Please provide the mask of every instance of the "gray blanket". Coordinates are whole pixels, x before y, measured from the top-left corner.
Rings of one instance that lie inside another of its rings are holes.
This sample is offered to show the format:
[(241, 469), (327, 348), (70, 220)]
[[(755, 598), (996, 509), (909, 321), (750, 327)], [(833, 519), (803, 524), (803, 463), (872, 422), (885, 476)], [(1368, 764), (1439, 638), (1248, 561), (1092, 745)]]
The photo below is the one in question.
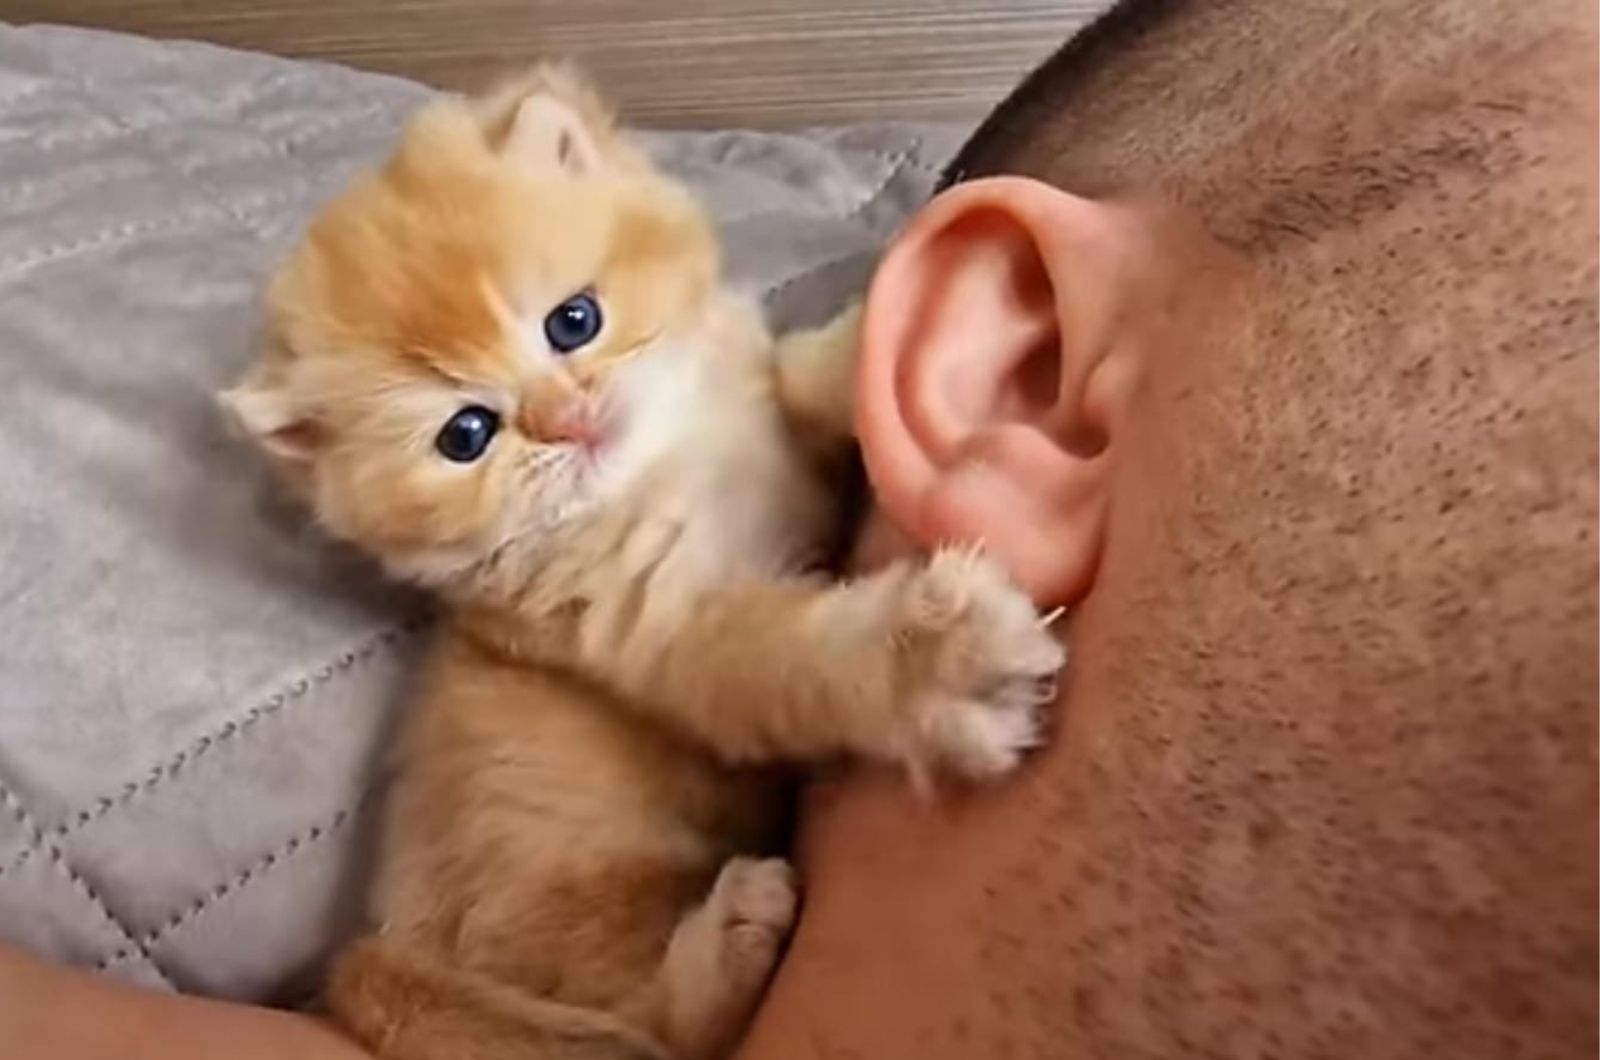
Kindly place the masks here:
[[(258, 332), (256, 301), (263, 273), (316, 204), (389, 145), (398, 121), (426, 92), (396, 79), (206, 47), (63, 29), (0, 27), (0, 940), (157, 987), (252, 999), (284, 999), (312, 979), (324, 954), (355, 922), (371, 856), (381, 752), (428, 629), (427, 606), (319, 536), (270, 489), (257, 458), (226, 437), (211, 396), (247, 363)], [(762, 291), (778, 324), (820, 319), (867, 276), (875, 249), (928, 190), (959, 129), (884, 125), (790, 135), (717, 133), (645, 135), (649, 148), (701, 190), (726, 230), (732, 276)]]

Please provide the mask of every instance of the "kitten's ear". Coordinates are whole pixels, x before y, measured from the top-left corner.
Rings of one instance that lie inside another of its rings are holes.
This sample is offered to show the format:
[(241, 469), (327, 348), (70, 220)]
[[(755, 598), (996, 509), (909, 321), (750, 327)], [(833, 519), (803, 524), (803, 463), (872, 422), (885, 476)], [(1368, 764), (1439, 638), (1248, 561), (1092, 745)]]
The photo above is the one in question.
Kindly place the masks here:
[(591, 175), (607, 166), (619, 141), (611, 115), (593, 91), (572, 71), (559, 67), (543, 67), (489, 99), (491, 141), (502, 156), (532, 172), (578, 176)]
[(305, 465), (313, 458), (322, 437), (316, 423), (297, 402), (288, 387), (278, 374), (258, 368), (253, 370), (235, 387), (220, 394), (218, 400), (229, 420), (235, 428), (258, 444), (274, 459), (288, 465)]
[(532, 170), (564, 171), (575, 176), (590, 175), (603, 165), (599, 147), (579, 114), (561, 101), (549, 96), (533, 96), (525, 99), (517, 106), (502, 148), (502, 155)]

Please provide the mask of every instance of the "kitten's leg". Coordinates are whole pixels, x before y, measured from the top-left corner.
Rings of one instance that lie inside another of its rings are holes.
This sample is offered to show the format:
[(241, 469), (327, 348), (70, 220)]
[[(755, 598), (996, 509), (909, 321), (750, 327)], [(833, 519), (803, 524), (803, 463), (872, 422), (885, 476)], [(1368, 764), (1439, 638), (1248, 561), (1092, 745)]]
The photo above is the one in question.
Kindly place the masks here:
[(379, 1060), (527, 1060), (530, 1056), (554, 1060), (669, 1060), (671, 1053), (612, 1014), (546, 1000), (374, 937), (360, 940), (346, 949), (335, 963), (326, 996), (334, 1018)]
[(827, 458), (836, 457), (855, 441), (854, 412), (855, 371), (862, 313), (861, 305), (855, 302), (824, 326), (785, 334), (777, 340), (774, 357), (777, 365), (779, 403), (787, 419), (810, 449)]
[(652, 606), (671, 595), (662, 584), (652, 584), (652, 599), (630, 629), (606, 639), (604, 656), (594, 658), (596, 676), (613, 681), (639, 708), (650, 710), (736, 762), (856, 754), (905, 761), (917, 772), (940, 766), (971, 777), (1006, 772), (1038, 737), (1037, 707), (1050, 698), (1064, 651), (996, 563), (969, 550), (944, 549), (925, 562), (904, 561), (854, 581), (839, 583), (771, 582), (692, 593), (673, 606)]
[(793, 870), (781, 859), (759, 860), (739, 857), (726, 862), (706, 902), (688, 914), (672, 936), (653, 994), (657, 1032), (680, 1060), (705, 1060), (726, 1055), (744, 1032), (776, 966), (795, 919), (797, 898)]

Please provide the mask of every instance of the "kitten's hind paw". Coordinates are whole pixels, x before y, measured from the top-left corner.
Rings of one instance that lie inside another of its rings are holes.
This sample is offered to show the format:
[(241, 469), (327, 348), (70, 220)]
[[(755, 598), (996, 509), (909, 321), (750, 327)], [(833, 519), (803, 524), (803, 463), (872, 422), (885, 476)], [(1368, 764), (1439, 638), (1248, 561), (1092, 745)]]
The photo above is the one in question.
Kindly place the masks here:
[(707, 905), (717, 912), (722, 927), (721, 962), (724, 978), (758, 991), (774, 967), (795, 921), (798, 895), (794, 871), (784, 859), (733, 858), (724, 866)]
[(666, 1036), (678, 1054), (687, 1057), (719, 1057), (738, 1036), (761, 998), (795, 922), (798, 894), (794, 871), (784, 860), (734, 857), (724, 865), (707, 900), (681, 923), (670, 944), (664, 970), (670, 1000)]

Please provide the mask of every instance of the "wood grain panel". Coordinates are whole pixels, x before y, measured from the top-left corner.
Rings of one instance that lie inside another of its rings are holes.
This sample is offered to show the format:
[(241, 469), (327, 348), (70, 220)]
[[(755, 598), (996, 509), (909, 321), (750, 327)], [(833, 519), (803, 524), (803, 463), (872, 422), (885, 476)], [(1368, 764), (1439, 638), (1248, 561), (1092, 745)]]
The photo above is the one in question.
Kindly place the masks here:
[(52, 21), (168, 37), (184, 37), (391, 72), (448, 88), (472, 88), (533, 58), (573, 57), (584, 63), (637, 124), (665, 126), (787, 126), (875, 119), (978, 119), (1020, 76), (1104, 4), (1102, 0), (496, 0), (0, 0), (0, 19), (13, 22)]

